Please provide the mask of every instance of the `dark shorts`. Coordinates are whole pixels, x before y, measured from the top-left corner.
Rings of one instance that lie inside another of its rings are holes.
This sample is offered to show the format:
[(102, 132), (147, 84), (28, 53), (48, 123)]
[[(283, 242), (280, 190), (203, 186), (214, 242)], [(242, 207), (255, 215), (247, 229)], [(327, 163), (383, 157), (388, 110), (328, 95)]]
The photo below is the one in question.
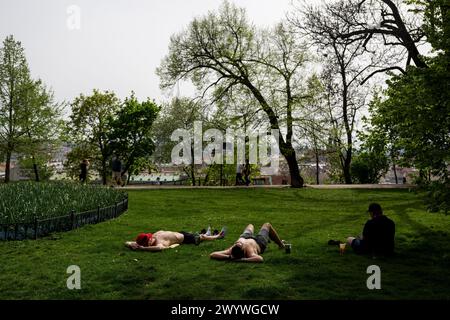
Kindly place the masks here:
[(351, 246), (355, 252), (355, 253), (359, 254), (363, 254), (367, 252), (366, 247), (364, 241), (364, 240), (356, 238), (352, 241)]
[(182, 244), (193, 244), (198, 245), (200, 242), (200, 235), (196, 233), (192, 233), (181, 231), (179, 233), (183, 234), (184, 238)]
[(259, 246), (261, 251), (260, 254), (264, 253), (269, 241), (269, 230), (264, 228), (261, 228), (258, 234), (255, 237), (254, 235), (250, 230), (246, 229), (240, 236), (241, 238), (250, 239), (254, 239)]

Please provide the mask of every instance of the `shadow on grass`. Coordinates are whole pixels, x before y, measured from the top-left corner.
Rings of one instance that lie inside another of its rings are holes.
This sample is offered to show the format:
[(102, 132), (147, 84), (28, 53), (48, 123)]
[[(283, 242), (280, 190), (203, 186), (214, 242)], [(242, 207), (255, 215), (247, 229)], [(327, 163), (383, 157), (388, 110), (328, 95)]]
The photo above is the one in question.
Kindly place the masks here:
[[(398, 242), (399, 242), (397, 247), (399, 248), (396, 258), (400, 259), (415, 258), (416, 260), (420, 260), (420, 267), (429, 266), (434, 267), (438, 265), (445, 267), (450, 267), (450, 254), (449, 243), (450, 238), (448, 232), (440, 230), (433, 230), (431, 227), (419, 222), (410, 216), (415, 212), (408, 213), (406, 206), (393, 206), (391, 208), (401, 220), (397, 223), (409, 226), (413, 232), (409, 232), (405, 235), (397, 233)], [(426, 213), (434, 216), (437, 213)]]

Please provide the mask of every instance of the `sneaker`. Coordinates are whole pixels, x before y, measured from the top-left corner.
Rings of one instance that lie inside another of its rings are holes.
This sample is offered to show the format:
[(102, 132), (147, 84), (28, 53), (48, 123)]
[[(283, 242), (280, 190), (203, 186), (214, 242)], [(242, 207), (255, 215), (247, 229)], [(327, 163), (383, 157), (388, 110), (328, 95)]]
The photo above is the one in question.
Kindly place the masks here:
[(200, 234), (206, 234), (207, 230), (206, 232), (206, 229), (202, 229), (200, 232)]
[(227, 228), (224, 226), (219, 234), (219, 237), (217, 238), (221, 239), (225, 237), (227, 233)]
[(213, 235), (215, 235), (219, 234), (219, 232), (216, 228), (213, 232)]
[(340, 245), (341, 242), (338, 240), (329, 240), (328, 243), (328, 245)]
[(205, 233), (206, 236), (211, 236), (211, 228), (209, 225), (208, 228), (206, 232)]

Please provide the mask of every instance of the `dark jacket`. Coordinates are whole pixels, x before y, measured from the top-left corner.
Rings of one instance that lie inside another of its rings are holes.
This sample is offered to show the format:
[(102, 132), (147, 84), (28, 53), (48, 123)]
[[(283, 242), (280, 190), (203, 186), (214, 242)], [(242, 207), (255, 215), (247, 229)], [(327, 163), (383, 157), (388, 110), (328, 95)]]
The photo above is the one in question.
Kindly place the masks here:
[(364, 227), (363, 234), (364, 248), (367, 253), (377, 254), (382, 255), (391, 255), (394, 251), (395, 223), (386, 216), (382, 215), (367, 221)]

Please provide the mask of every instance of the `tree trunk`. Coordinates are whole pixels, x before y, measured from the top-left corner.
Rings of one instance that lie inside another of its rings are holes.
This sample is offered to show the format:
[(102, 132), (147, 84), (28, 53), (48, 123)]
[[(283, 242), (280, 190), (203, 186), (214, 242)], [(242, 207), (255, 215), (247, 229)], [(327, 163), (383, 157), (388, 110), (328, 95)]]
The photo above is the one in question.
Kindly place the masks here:
[(319, 169), (320, 171), (319, 162), (319, 155), (318, 150), (315, 150), (316, 166), (316, 184), (319, 185), (320, 183), (319, 176), (320, 172)]
[(206, 174), (204, 179), (203, 180), (203, 185), (205, 185), (206, 186), (208, 182), (209, 176), (209, 172), (208, 170), (207, 174)]
[(11, 182), (10, 181), (10, 175), (11, 157), (11, 151), (8, 150), (6, 153), (6, 159), (5, 176), (5, 183)]
[(195, 165), (193, 162), (191, 165), (191, 173), (192, 185), (195, 186), (196, 186), (195, 173)]
[(281, 136), (280, 135), (280, 139), (279, 144), (281, 153), (285, 158), (288, 164), (291, 180), (291, 187), (296, 188), (302, 188), (304, 185), (304, 179), (301, 177), (297, 162), (296, 155), (294, 148), (290, 145), (286, 144)]
[(103, 185), (106, 185), (107, 183), (107, 171), (106, 167), (107, 169), (106, 161), (105, 157), (102, 156), (102, 181)]
[(195, 173), (195, 167), (194, 148), (192, 142), (191, 144), (191, 172), (192, 186), (196, 186)]
[[(290, 139), (292, 130), (292, 124), (288, 123), (288, 130), (286, 142), (280, 133), (278, 144), (280, 150), (282, 154), (286, 159), (289, 167), (291, 179), (291, 187), (295, 188), (299, 188), (303, 187), (304, 181), (300, 175), (294, 149), (292, 146)], [(273, 109), (269, 105), (259, 90), (251, 84), (251, 82), (247, 79), (241, 81), (253, 94), (260, 104), (263, 110), (267, 115), (269, 119), (271, 125), (271, 129), (279, 130), (278, 118)], [(288, 121), (291, 121), (289, 115), (288, 116)]]
[(35, 181), (38, 182), (40, 181), (38, 169), (38, 167), (36, 163), (35, 157), (36, 156), (32, 155), (33, 168), (35, 176)]
[(395, 179), (395, 183), (398, 184), (398, 179), (396, 169), (396, 165), (394, 161), (393, 164), (393, 168)]
[(304, 181), (302, 177), (300, 176), (300, 172), (298, 166), (297, 160), (296, 158), (294, 149), (291, 146), (290, 150), (285, 151), (283, 152), (282, 150), (282, 153), (286, 159), (289, 167), (291, 182), (291, 187), (296, 188), (302, 188), (304, 185)]
[(346, 134), (347, 138), (347, 144), (345, 148), (346, 153), (343, 165), (343, 171), (345, 184), (352, 184), (352, 181), (350, 169), (352, 157), (352, 129), (349, 122), (348, 109), (348, 93), (349, 85), (346, 78), (346, 66), (342, 63), (340, 63), (342, 83), (343, 87), (342, 96), (342, 102), (343, 120)]
[(346, 158), (345, 156), (343, 170), (345, 184), (352, 184), (351, 169), (351, 164), (352, 150), (353, 149), (349, 148), (346, 153)]

